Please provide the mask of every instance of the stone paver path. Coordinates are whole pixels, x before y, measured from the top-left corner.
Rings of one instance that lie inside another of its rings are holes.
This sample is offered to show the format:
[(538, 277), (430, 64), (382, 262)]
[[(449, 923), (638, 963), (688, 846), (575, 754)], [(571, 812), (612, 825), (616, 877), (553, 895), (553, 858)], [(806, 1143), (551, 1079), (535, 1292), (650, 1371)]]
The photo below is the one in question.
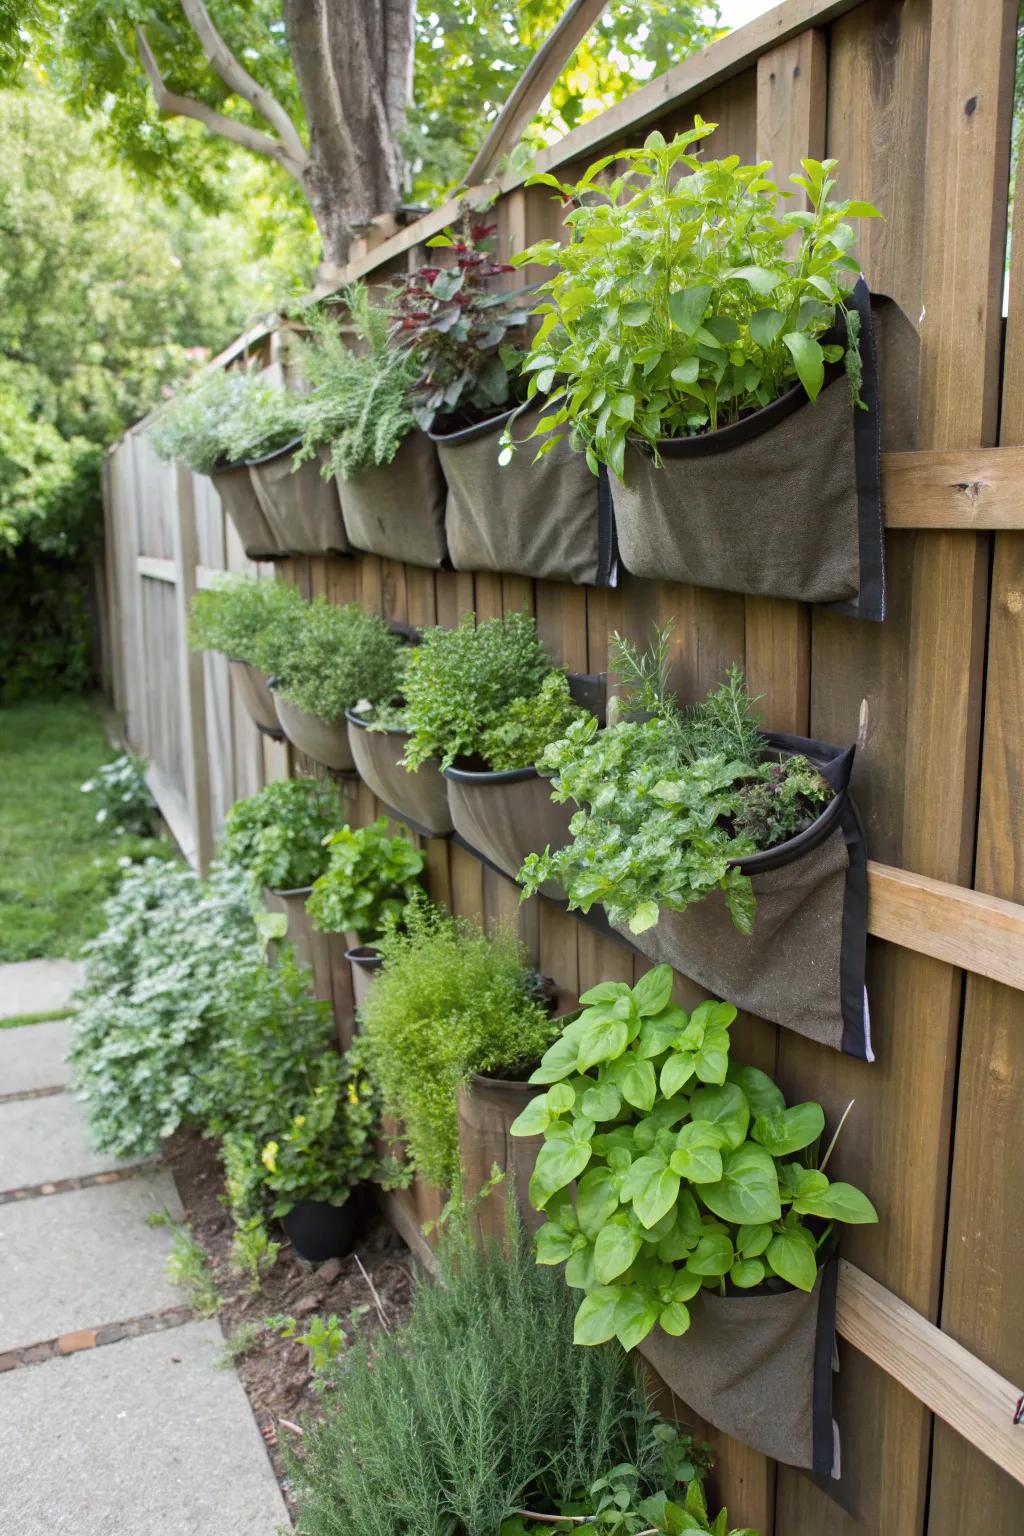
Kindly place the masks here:
[(36, 1015), (59, 1012), (69, 1007), (72, 993), (82, 980), (82, 966), (77, 962), (69, 960), (35, 960), (0, 966), (0, 1018), (8, 1018), (24, 1015)]
[[(0, 1030), (0, 1532), (29, 1536), (271, 1536), (290, 1529), (286, 1509), (238, 1376), (214, 1363), (222, 1341), (217, 1323), (193, 1320), (182, 1292), (169, 1284), (164, 1270), (173, 1235), (146, 1224), (146, 1213), (165, 1208), (179, 1218), (181, 1209), (171, 1175), (164, 1169), (125, 1165), (94, 1151), (86, 1136), (80, 1108), (68, 1090), (66, 1021)], [(0, 1014), (43, 1013), (63, 1006), (70, 986), (67, 964), (32, 963), (39, 990), (26, 993), (23, 966), (0, 967)]]

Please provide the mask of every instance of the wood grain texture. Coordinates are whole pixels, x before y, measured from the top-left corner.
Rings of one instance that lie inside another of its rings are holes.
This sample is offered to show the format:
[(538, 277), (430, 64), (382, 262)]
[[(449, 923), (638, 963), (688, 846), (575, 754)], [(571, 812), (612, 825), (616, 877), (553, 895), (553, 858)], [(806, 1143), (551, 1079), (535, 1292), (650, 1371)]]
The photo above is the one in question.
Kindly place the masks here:
[(1019, 989), (1024, 988), (1024, 904), (868, 861), (868, 931), (875, 936)]

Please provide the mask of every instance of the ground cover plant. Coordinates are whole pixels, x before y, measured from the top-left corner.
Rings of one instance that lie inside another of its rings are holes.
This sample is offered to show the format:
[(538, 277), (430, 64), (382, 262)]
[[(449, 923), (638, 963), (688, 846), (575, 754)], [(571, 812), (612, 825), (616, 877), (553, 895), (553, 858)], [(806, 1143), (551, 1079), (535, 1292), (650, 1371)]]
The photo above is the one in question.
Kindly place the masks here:
[(227, 816), (220, 844), (221, 860), (246, 871), (257, 885), (278, 890), (292, 890), (308, 887), (323, 873), (330, 859), (325, 841), (342, 818), (340, 797), (333, 782), (309, 778), (273, 781), (255, 794), (235, 802)]
[(790, 1106), (767, 1073), (731, 1061), (729, 1029), (737, 1013), (730, 1003), (704, 1001), (689, 1014), (672, 1000), (672, 970), (661, 964), (635, 984), (605, 981), (582, 995), (583, 1012), (565, 1028), (530, 1080), (546, 1087), (514, 1122), (513, 1135), (544, 1135), (531, 1180), (530, 1199), (549, 1219), (536, 1235), (538, 1263), (564, 1266), (567, 1284), (584, 1292), (575, 1320), (575, 1342), (588, 1346), (616, 1338), (630, 1350), (658, 1326), (671, 1335), (684, 1335), (691, 1322), (687, 1304), (706, 1286), (727, 1294), (788, 1285), (810, 1292), (838, 1223), (873, 1223), (878, 1215), (864, 1193), (848, 1183), (830, 1181), (825, 1171), (835, 1141), (822, 1153), (824, 1113), (814, 1101)]
[(80, 786), (82, 792), (91, 795), (97, 823), (108, 828), (114, 837), (129, 835), (145, 838), (151, 835), (155, 822), (157, 806), (145, 780), (146, 760), (134, 754), (127, 753), (102, 766)]
[(195, 650), (210, 650), (247, 663), (270, 675), (276, 672), (279, 648), (291, 625), (299, 620), (303, 601), (297, 589), (286, 583), (273, 580), (260, 580), (241, 575), (225, 575), (217, 578), (211, 587), (197, 592), (190, 612), (188, 634), (190, 647)]
[(269, 455), (295, 440), (301, 428), (301, 399), (280, 384), (270, 382), (260, 370), (210, 370), (184, 388), (163, 406), (148, 431), (155, 450), (164, 459), (177, 459), (194, 471), (207, 474), (232, 464)]
[(510, 934), (498, 933), (488, 937), (470, 921), (451, 917), (420, 901), (406, 909), (404, 929), (391, 926), (378, 942), (385, 961), (362, 1009), (368, 1065), (381, 1090), (385, 1109), (400, 1118), (411, 1164), (425, 1181), (440, 1189), (452, 1189), (458, 1178), (458, 1086), (474, 1072), (516, 1073), (538, 1060), (559, 1030), (535, 995), (535, 977), (526, 969), (522, 947)]
[(419, 881), (426, 862), (423, 855), (406, 837), (389, 835), (387, 818), (382, 817), (372, 824), (354, 829), (345, 825), (329, 836), (326, 843), (327, 868), (315, 882), (306, 907), (319, 930), (337, 933), (354, 932), (362, 942), (376, 938), (388, 924), (400, 923), (407, 906), (421, 888)]
[(113, 835), (108, 822), (97, 822), (95, 798), (80, 788), (115, 756), (107, 741), (97, 710), (88, 698), (64, 697), (7, 705), (0, 712), (0, 872), (0, 962), (76, 955), (103, 924), (103, 904), (133, 862), (149, 855), (171, 857), (170, 844), (155, 839)]
[(477, 624), (473, 613), (467, 613), (455, 629), (429, 628), (409, 657), (404, 678), (405, 709), (402, 719), (411, 733), (403, 760), (410, 770), (432, 756), (445, 768), (459, 759), (477, 759), (488, 768), (499, 770), (532, 766), (548, 743), (559, 738), (583, 712), (572, 701), (564, 672), (556, 667), (537, 635), (534, 619), (526, 613), (514, 613)]
[(347, 479), (373, 467), (390, 463), (415, 423), (407, 395), (418, 370), (414, 355), (392, 343), (394, 297), (374, 298), (365, 284), (353, 283), (337, 294), (347, 310), (346, 327), (351, 337), (343, 335), (336, 310), (315, 306), (302, 310), (301, 318), (306, 334), (297, 346), (297, 360), (308, 389), (302, 400), (302, 443), (296, 462), (313, 457), (321, 447), (330, 454), (327, 470)]
[(425, 1279), (416, 1288), (410, 1317), (404, 1329), (357, 1344), (341, 1357), (322, 1421), (309, 1426), (293, 1468), (302, 1536), (331, 1536), (348, 1531), (380, 1536), (493, 1536), (529, 1497), (533, 1508), (567, 1503), (621, 1462), (635, 1466), (640, 1487), (652, 1491), (666, 1482), (682, 1497), (686, 1482), (708, 1464), (704, 1453), (662, 1423), (650, 1408), (642, 1377), (619, 1351), (575, 1349), (567, 1292), (554, 1277), (533, 1265), (515, 1228), (507, 1252), (493, 1246), (478, 1251), (461, 1222), (448, 1229), (441, 1249), (442, 1285)]
[[(716, 129), (697, 116), (694, 127), (668, 142), (655, 131), (640, 149), (603, 156), (573, 185), (541, 172), (530, 181), (552, 186), (572, 207), (566, 218), (573, 237), (566, 245), (542, 240), (515, 257), (516, 264), (538, 263), (556, 267), (535, 312), (543, 316), (524, 367), (531, 379), (530, 392), (549, 396), (553, 408), (536, 426), (545, 453), (561, 438), (565, 426), (595, 473), (602, 462), (624, 479), (627, 441), (645, 443), (656, 456), (659, 440), (691, 436), (730, 424), (799, 385), (812, 402), (821, 390), (827, 365), (844, 362), (855, 403), (860, 399), (859, 317), (845, 303), (858, 268), (850, 219), (880, 216), (871, 205), (858, 201), (831, 202), (836, 161), (805, 159), (791, 180), (810, 199), (810, 211), (776, 208), (779, 189), (770, 178), (771, 164), (743, 165), (737, 156), (705, 162), (692, 148)], [(605, 183), (600, 174), (618, 162), (625, 168)], [(515, 443), (506, 431), (502, 458), (510, 458)]]
[(338, 606), (319, 597), (296, 610), (281, 634), (276, 656), (277, 688), (282, 697), (299, 709), (327, 721), (336, 721), (359, 700), (390, 700), (400, 688), (402, 665), (400, 641), (379, 616), (365, 612), (356, 602)]
[(805, 757), (797, 755), (778, 761), (761, 735), (741, 672), (735, 666), (722, 686), (688, 710), (683, 710), (668, 687), (667, 650), (670, 631), (664, 630), (645, 654), (614, 636), (613, 667), (623, 681), (623, 691), (605, 729), (589, 714), (578, 719), (539, 756), (538, 768), (552, 778), (553, 799), (580, 807), (571, 822), (572, 840), (563, 848), (529, 856), (519, 876), (528, 895), (551, 878), (563, 884), (571, 907), (586, 910), (601, 901), (612, 920), (639, 934), (655, 924), (662, 908), (678, 912), (720, 888), (737, 929), (750, 933), (756, 907), (750, 879), (732, 861), (784, 841), (810, 826), (834, 795), (830, 785)]

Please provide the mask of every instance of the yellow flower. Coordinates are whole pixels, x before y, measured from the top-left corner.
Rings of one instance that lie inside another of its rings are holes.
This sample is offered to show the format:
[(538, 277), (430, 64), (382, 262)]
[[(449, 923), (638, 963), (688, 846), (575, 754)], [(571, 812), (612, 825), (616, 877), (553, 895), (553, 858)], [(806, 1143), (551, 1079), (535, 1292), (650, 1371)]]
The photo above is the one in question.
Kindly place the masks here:
[(272, 1173), (277, 1173), (277, 1164), (276, 1160), (279, 1149), (279, 1143), (272, 1140), (266, 1144), (261, 1155), (261, 1160), (265, 1167)]
[(351, 1081), (348, 1086), (348, 1101), (350, 1105), (357, 1105), (359, 1102), (359, 1095), (355, 1084)]
[(297, 1115), (294, 1119), (294, 1125), (298, 1128), (305, 1124), (306, 1120), (306, 1115)]

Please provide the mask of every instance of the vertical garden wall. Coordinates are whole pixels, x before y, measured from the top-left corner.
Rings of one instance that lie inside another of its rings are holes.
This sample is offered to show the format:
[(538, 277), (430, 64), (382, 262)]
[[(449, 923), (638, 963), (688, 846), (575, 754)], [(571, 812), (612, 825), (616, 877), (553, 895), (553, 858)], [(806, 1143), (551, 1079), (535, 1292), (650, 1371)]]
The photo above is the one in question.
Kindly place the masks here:
[[(1010, 1536), (1024, 1528), (1024, 1429), (1011, 1423), (1024, 1365), (1020, 1192), (1024, 1174), (1024, 806), (1024, 405), (1024, 214), (1012, 233), (1007, 318), (1002, 318), (1017, 7), (999, 0), (791, 0), (640, 90), (540, 158), (566, 180), (599, 154), (635, 145), (655, 125), (668, 137), (700, 116), (719, 125), (713, 153), (773, 161), (781, 178), (806, 154), (838, 159), (841, 195), (869, 198), (886, 216), (863, 229), (858, 250), (871, 288), (895, 300), (906, 325), (887, 392), (915, 446), (883, 454), (888, 617), (873, 624), (797, 603), (622, 575), (614, 588), (576, 586), (513, 575), (433, 570), (371, 555), (283, 560), (261, 573), (418, 627), (529, 609), (547, 646), (571, 673), (605, 673), (612, 630), (645, 643), (652, 622), (673, 622), (674, 681), (682, 698), (700, 698), (739, 660), (768, 728), (858, 747), (854, 789), (867, 832), (873, 1063), (837, 1053), (749, 1015), (734, 1026), (739, 1055), (773, 1073), (790, 1101), (819, 1099), (833, 1122), (855, 1098), (833, 1169), (872, 1194), (881, 1220), (844, 1241), (838, 1307), (843, 1473), (839, 1502), (805, 1476), (717, 1435), (719, 1493), (735, 1519), (777, 1536), (948, 1536), (965, 1531)], [(221, 658), (188, 655), (182, 619), (192, 592), (218, 570), (249, 567), (210, 482), (158, 461), (139, 426), (112, 453), (107, 474), (108, 616), (113, 694), (133, 747), (152, 759), (155, 791), (175, 831), (201, 861), (232, 799), (308, 765), (251, 726)], [(516, 920), (541, 969), (572, 993), (603, 979), (635, 980), (650, 962), (539, 897), (520, 907), (518, 889), (454, 842), (424, 840), (433, 895), (459, 914)], [(499, 237), (511, 250), (560, 233), (560, 213), (547, 188), (496, 185)], [(451, 220), (453, 208), (434, 213), (352, 261), (349, 274), (377, 282), (422, 260), (424, 242)], [(350, 819), (366, 823), (378, 813), (368, 789), (346, 782)], [(272, 365), (277, 337), (246, 339)], [(701, 995), (683, 978), (680, 997)]]

